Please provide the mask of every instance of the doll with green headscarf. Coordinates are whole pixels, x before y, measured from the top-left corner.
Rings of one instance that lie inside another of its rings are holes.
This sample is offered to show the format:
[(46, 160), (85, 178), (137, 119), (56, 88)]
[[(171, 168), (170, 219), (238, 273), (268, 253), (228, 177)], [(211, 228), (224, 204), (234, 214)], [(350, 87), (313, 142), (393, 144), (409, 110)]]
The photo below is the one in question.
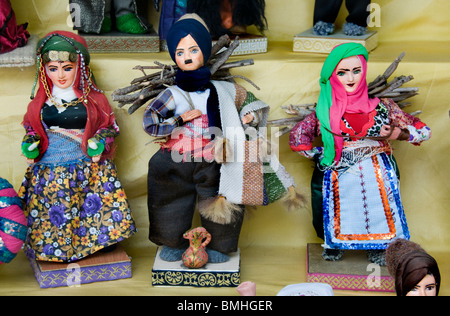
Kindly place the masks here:
[[(291, 149), (306, 157), (314, 160), (316, 164), (311, 183), (313, 218), (313, 224), (318, 236), (324, 239), (324, 247), (323, 258), (327, 260), (340, 260), (345, 250), (367, 250), (369, 261), (384, 265), (385, 250), (391, 241), (396, 238), (409, 239), (409, 232), (399, 190), (399, 178), (398, 171), (390, 143), (393, 140), (402, 140), (417, 145), (431, 137), (431, 130), (417, 118), (402, 111), (397, 104), (390, 99), (370, 98), (366, 81), (368, 52), (361, 44), (347, 43), (335, 47), (326, 59), (321, 72), (320, 81), (321, 90), (315, 112), (312, 113), (292, 129), (289, 141)], [(313, 147), (313, 142), (316, 137), (321, 138), (324, 147)]]

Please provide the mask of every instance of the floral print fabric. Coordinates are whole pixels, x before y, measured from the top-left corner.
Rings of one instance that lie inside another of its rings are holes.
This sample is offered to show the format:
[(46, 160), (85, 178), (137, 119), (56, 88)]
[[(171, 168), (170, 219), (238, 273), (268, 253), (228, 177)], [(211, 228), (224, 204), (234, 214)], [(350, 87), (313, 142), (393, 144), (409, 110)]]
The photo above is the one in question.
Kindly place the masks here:
[(53, 166), (34, 164), (27, 169), (19, 194), (25, 204), (25, 214), (28, 220), (27, 253), (38, 260), (51, 261), (74, 261), (87, 256), (103, 248), (114, 244), (133, 235), (136, 231), (135, 223), (128, 205), (128, 201), (117, 175), (115, 165), (111, 162), (106, 160), (98, 163), (82, 162), (76, 164)]

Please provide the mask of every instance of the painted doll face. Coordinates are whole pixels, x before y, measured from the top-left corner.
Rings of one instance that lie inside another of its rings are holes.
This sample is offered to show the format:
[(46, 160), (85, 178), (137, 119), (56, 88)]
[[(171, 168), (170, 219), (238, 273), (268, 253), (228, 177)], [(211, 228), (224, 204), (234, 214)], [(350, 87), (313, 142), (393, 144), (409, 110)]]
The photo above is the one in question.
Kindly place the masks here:
[(348, 93), (354, 92), (358, 86), (362, 78), (362, 66), (361, 62), (357, 56), (352, 56), (341, 60), (336, 68), (335, 72), (338, 79), (342, 84), (347, 92)]
[(175, 59), (178, 66), (181, 70), (186, 71), (191, 71), (196, 70), (200, 68), (204, 65), (204, 59), (203, 54), (200, 48), (196, 42), (190, 34), (182, 39), (180, 41), (176, 49), (175, 54)]
[(49, 61), (46, 65), (48, 75), (53, 84), (61, 89), (65, 89), (71, 86), (75, 79), (77, 66), (77, 62), (66, 61), (62, 62), (58, 61)]
[(436, 296), (436, 282), (434, 276), (431, 274), (427, 274), (412, 290), (407, 293), (407, 296)]

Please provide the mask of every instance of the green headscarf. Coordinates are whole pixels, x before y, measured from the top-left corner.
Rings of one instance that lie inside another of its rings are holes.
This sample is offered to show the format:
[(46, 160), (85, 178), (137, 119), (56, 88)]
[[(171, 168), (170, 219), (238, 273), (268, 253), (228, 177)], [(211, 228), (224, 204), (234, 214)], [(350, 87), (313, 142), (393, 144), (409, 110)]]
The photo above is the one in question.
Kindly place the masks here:
[(37, 47), (38, 53), (43, 54), (49, 51), (64, 51), (72, 53), (77, 53), (77, 50), (83, 54), (84, 61), (87, 66), (90, 61), (90, 55), (88, 51), (86, 42), (82, 37), (70, 32), (61, 31), (57, 31), (49, 34), (38, 42)]
[(358, 43), (346, 43), (335, 47), (330, 53), (326, 59), (322, 68), (321, 73), (320, 82), (321, 90), (316, 108), (316, 114), (321, 124), (322, 139), (324, 144), (324, 156), (321, 162), (322, 165), (330, 166), (335, 158), (335, 147), (334, 136), (330, 133), (331, 129), (330, 122), (330, 109), (332, 105), (332, 87), (330, 82), (330, 78), (340, 61), (345, 58), (358, 55), (363, 55), (367, 61), (368, 59), (368, 53), (366, 48), (362, 45)]

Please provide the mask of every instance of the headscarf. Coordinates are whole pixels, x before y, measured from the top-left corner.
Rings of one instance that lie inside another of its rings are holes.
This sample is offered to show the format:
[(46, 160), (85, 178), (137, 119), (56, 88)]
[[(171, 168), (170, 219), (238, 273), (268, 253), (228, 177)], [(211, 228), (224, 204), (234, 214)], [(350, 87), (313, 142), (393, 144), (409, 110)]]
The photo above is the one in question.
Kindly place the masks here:
[[(195, 14), (188, 14), (183, 16), (172, 26), (167, 35), (167, 44), (170, 55), (173, 61), (176, 62), (175, 55), (180, 40), (189, 35), (194, 39), (202, 52), (204, 57), (205, 64), (211, 55), (212, 45), (212, 41), (211, 36), (207, 28), (202, 19)], [(205, 65), (194, 71), (186, 71), (178, 70), (175, 80), (178, 86), (184, 90), (190, 92), (204, 89), (210, 81), (211, 73), (209, 68)]]
[[(32, 100), (29, 104), (22, 124), (26, 127), (31, 127), (40, 137), (39, 155), (37, 159), (38, 161), (48, 148), (48, 138), (41, 121), (41, 110), (47, 99), (47, 95), (45, 89), (45, 83), (51, 92), (53, 88), (53, 83), (45, 72), (45, 79), (41, 76), (41, 72), (45, 66), (42, 57), (43, 54), (50, 51), (75, 53), (78, 55), (77, 62), (77, 73), (73, 85), (74, 92), (78, 98), (83, 97), (83, 103), (87, 110), (87, 121), (83, 135), (81, 147), (84, 153), (87, 153), (87, 140), (93, 137), (99, 129), (108, 127), (114, 124), (115, 119), (113, 111), (105, 95), (97, 87), (91, 77), (92, 73), (89, 67), (90, 57), (87, 46), (86, 41), (80, 36), (71, 32), (63, 31), (55, 31), (48, 34), (38, 42), (37, 49), (37, 68), (36, 81), (39, 81), (39, 88), (34, 97), (34, 88), (33, 86)], [(110, 158), (114, 152), (113, 148), (110, 148), (102, 154), (102, 159)]]
[[(369, 113), (374, 110), (381, 100), (377, 98), (370, 99), (368, 93), (367, 80), (366, 82), (368, 53), (365, 47), (358, 43), (345, 43), (335, 47), (328, 56), (325, 61), (321, 71), (320, 83), (321, 89), (316, 109), (316, 113), (321, 125), (322, 138), (324, 145), (324, 156), (321, 162), (322, 165), (331, 165), (334, 161), (338, 162), (341, 156), (343, 145), (343, 137), (335, 136), (330, 132), (341, 135), (340, 124), (341, 118), (345, 112), (352, 113)], [(336, 68), (341, 60), (353, 56), (358, 56), (361, 62), (362, 68), (362, 76), (358, 86), (353, 93), (348, 93), (338, 79), (336, 73)]]
[(397, 296), (406, 296), (428, 273), (434, 276), (436, 283), (436, 295), (438, 295), (441, 281), (440, 272), (436, 260), (430, 255), (418, 244), (408, 240), (402, 239), (397, 239), (390, 244), (386, 251), (386, 264), (389, 272), (395, 280), (395, 289)]

